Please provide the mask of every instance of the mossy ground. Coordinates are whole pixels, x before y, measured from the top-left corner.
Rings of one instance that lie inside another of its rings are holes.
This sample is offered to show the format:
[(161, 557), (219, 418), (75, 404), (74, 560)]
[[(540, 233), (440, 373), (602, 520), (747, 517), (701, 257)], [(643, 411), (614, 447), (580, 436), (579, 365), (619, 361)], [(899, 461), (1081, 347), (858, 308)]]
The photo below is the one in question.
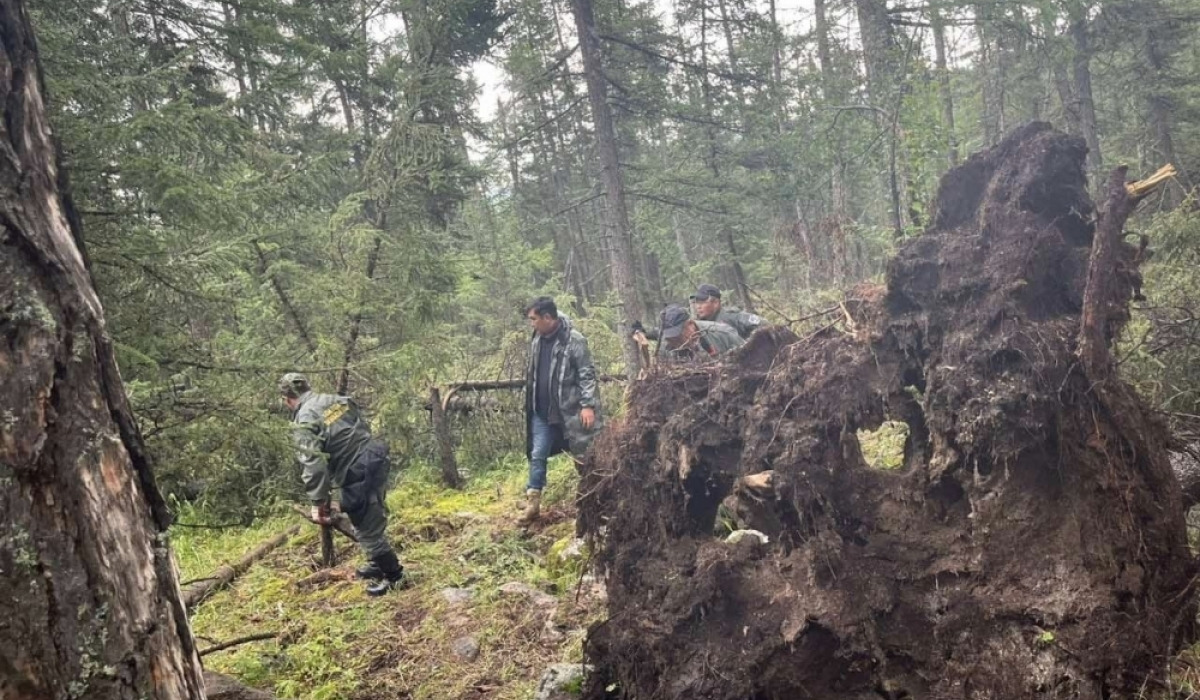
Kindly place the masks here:
[[(352, 571), (363, 561), (354, 545), (339, 538), (339, 563), (332, 576), (316, 575), (319, 548), (316, 527), (311, 527), (247, 571), (231, 588), (220, 592), (198, 607), (191, 620), (200, 647), (257, 632), (277, 632), (278, 640), (249, 643), (205, 656), (205, 666), (286, 698), (317, 700), (384, 698), (443, 699), (463, 698), (522, 699), (530, 697), (543, 669), (551, 663), (579, 661), (584, 627), (601, 612), (602, 603), (579, 584), (580, 566), (548, 565), (546, 555), (555, 543), (574, 535), (573, 499), (577, 477), (570, 459), (560, 457), (552, 461), (542, 523), (527, 530), (517, 524), (525, 476), (524, 464), (514, 458), (502, 468), (473, 478), (461, 492), (441, 488), (432, 470), (416, 469), (401, 475), (387, 498), (391, 513), (389, 532), (411, 579), (410, 588), (368, 600)], [(172, 536), (184, 580), (201, 577), (299, 519), (294, 515), (282, 515), (236, 531), (181, 530)], [(500, 594), (501, 584), (519, 580), (556, 598), (555, 628), (546, 629), (551, 611), (520, 597)], [(449, 650), (451, 640), (473, 636), (481, 651), (474, 661), (462, 661)], [(448, 586), (474, 589), (474, 599), (460, 607), (448, 603), (439, 592)]]

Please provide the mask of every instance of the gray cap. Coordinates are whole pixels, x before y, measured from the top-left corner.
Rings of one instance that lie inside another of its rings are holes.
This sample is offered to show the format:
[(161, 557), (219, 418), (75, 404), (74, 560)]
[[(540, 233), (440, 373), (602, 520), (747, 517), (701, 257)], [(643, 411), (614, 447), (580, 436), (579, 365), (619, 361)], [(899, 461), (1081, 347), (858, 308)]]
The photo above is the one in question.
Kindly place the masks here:
[(310, 385), (306, 376), (300, 373), (292, 372), (283, 375), (279, 382), (279, 389), (283, 395), (293, 397), (298, 397), (310, 390)]
[(698, 286), (697, 290), (689, 299), (702, 301), (711, 298), (721, 299), (721, 291), (717, 286), (706, 283)]
[(660, 313), (660, 337), (663, 339), (669, 339), (677, 337), (681, 335), (684, 329), (684, 325), (690, 318), (688, 312), (681, 307), (676, 305), (670, 305)]

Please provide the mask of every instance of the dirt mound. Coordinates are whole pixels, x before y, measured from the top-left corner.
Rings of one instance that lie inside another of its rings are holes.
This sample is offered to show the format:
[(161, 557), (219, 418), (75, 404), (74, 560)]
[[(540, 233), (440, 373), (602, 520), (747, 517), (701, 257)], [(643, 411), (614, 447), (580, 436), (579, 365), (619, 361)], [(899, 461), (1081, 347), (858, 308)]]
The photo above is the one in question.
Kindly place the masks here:
[[(801, 340), (778, 328), (752, 339), (727, 366), (685, 369), (636, 385), (627, 418), (602, 437), (582, 468), (580, 529), (595, 540), (597, 564), (608, 573), (609, 620), (594, 627), (586, 652), (596, 668), (589, 697), (664, 698), (1130, 698), (1153, 681), (1170, 653), (1193, 636), (1192, 559), (1187, 549), (1179, 489), (1170, 472), (1164, 430), (1125, 386), (1088, 377), (1076, 355), (1096, 210), (1085, 190), (1083, 142), (1032, 123), (944, 178), (931, 230), (904, 246), (888, 270), (886, 288), (851, 307), (853, 332), (829, 331)], [(859, 435), (889, 422), (908, 424), (901, 468), (872, 469), (863, 458)], [(1125, 320), (1127, 299), (1137, 282), (1133, 248), (1120, 242), (1107, 288), (1113, 296), (1103, 320), (1111, 338)], [(768, 535), (731, 544), (713, 534), (719, 507), (728, 497), (745, 527)]]

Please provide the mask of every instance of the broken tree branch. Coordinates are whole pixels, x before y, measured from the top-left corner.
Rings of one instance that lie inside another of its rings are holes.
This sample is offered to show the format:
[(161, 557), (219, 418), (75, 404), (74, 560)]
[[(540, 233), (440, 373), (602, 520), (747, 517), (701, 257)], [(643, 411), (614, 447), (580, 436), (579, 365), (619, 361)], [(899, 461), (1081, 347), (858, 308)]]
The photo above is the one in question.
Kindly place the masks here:
[[(491, 380), (458, 382), (447, 385), (448, 396), (462, 392), (475, 392), (495, 390), (523, 389), (525, 385), (525, 379), (509, 379), (507, 380)], [(614, 375), (601, 375), (596, 379), (601, 382), (626, 382), (626, 375), (622, 374)]]
[[(335, 530), (354, 542), (358, 542), (357, 535), (347, 515), (340, 512), (337, 516), (331, 519), (331, 527)], [(296, 504), (292, 504), (292, 510), (309, 522), (315, 525), (322, 525), (312, 519), (310, 511), (302, 506)]]
[(182, 590), (182, 600), (187, 609), (193, 609), (217, 590), (229, 584), (248, 569), (252, 564), (283, 544), (292, 536), (301, 531), (298, 523), (264, 542), (234, 563), (222, 565), (208, 577)]
[(200, 657), (219, 651), (250, 642), (274, 639), (278, 638), (278, 633), (272, 632), (266, 633), (259, 633), (247, 635), (216, 644), (198, 652)]
[(436, 439), (438, 443), (443, 481), (450, 488), (460, 488), (462, 484), (455, 457), (451, 435), (440, 393), (439, 388), (435, 386), (430, 388), (430, 414)]
[(1088, 376), (1094, 381), (1107, 380), (1112, 368), (1108, 329), (1113, 304), (1125, 302), (1113, 298), (1117, 265), (1117, 249), (1120, 244), (1125, 223), (1140, 201), (1174, 173), (1174, 168), (1168, 165), (1145, 180), (1127, 184), (1125, 179), (1128, 168), (1123, 165), (1113, 171), (1105, 187), (1106, 196), (1104, 209), (1100, 215), (1094, 236), (1086, 280), (1077, 353)]

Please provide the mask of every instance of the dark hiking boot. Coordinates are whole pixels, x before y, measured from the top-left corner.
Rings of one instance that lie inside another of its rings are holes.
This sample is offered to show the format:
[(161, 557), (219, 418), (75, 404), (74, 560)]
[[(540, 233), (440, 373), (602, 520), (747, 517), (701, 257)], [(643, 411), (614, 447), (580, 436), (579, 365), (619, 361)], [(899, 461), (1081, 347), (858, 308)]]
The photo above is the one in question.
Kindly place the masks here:
[(403, 567), (399, 562), (394, 552), (388, 553), (374, 558), (371, 563), (378, 567), (382, 579), (367, 586), (366, 590), (367, 596), (376, 597), (384, 595), (393, 589), (405, 587), (406, 583)]
[(374, 561), (370, 561), (368, 564), (355, 570), (355, 578), (363, 580), (378, 580), (384, 578), (384, 573)]

